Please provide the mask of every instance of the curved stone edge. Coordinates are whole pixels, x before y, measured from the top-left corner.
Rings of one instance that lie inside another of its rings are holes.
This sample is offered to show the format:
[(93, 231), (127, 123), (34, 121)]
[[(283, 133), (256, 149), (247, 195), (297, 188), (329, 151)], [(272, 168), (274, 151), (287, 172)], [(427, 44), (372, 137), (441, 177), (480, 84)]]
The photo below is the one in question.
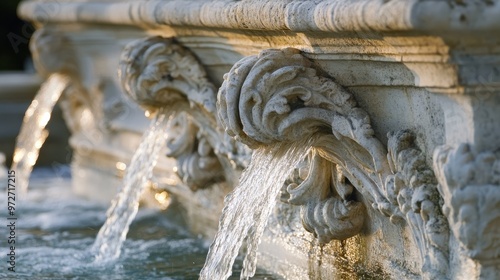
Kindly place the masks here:
[[(68, 39), (64, 34), (48, 29), (41, 28), (35, 32), (30, 41), (30, 50), (32, 54), (35, 67), (38, 73), (46, 78), (52, 74), (57, 73), (70, 76), (76, 80), (78, 74), (76, 56), (73, 48), (70, 47), (70, 43)], [(57, 56), (52, 55), (57, 52)]]
[(215, 121), (215, 109), (216, 95), (215, 86), (208, 80), (206, 71), (194, 54), (171, 38), (166, 38), (155, 36), (133, 41), (124, 48), (121, 55), (118, 75), (125, 93), (133, 100), (140, 105), (147, 108), (155, 109), (155, 107), (175, 106), (187, 102), (190, 108), (196, 108), (203, 111), (206, 117)]
[(75, 3), (60, 0), (44, 1), (42, 2), (33, 0), (21, 3), (18, 10), (19, 16), (26, 20), (42, 23), (58, 22), (99, 23), (145, 26), (157, 26), (161, 25), (260, 30), (287, 30), (300, 32), (309, 31), (341, 32), (358, 31), (407, 31), (412, 30), (434, 32), (459, 31), (500, 30), (500, 3), (485, 0), (472, 4), (467, 4), (463, 1), (437, 1), (397, 0), (386, 1), (378, 0), (345, 1), (341, 0), (329, 1), (300, 1), (296, 0), (280, 1), (257, 0), (253, 1), (230, 1), (226, 0), (206, 1), (187, 1), (183, 0), (100, 3), (87, 2)]
[(366, 210), (364, 204), (351, 198), (354, 188), (345, 177), (341, 167), (321, 157), (316, 149), (312, 149), (307, 160), (310, 166), (306, 177), (304, 178), (305, 168), (298, 172), (294, 172), (290, 181), (285, 182), (286, 189), (282, 191), (281, 201), (301, 207), (301, 212), (302, 224), (307, 231), (313, 233), (320, 243), (327, 243), (333, 240), (343, 240), (352, 237), (360, 232), (364, 224)]

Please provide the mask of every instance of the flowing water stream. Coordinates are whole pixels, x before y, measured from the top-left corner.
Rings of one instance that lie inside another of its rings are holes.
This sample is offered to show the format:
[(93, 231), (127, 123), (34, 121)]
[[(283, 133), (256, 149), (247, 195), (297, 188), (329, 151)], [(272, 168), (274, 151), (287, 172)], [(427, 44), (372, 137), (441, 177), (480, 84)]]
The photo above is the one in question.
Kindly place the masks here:
[[(281, 144), (257, 149), (253, 154), (251, 164), (243, 174), (238, 187), (226, 197), (224, 210), (220, 220), (219, 230), (211, 246), (204, 266), (200, 274), (200, 280), (227, 279), (231, 276), (233, 265), (238, 257), (239, 250), (245, 241), (247, 253), (243, 262), (240, 278), (247, 279), (255, 275), (257, 259), (257, 248), (270, 214), (274, 207), (283, 182), (291, 171), (306, 154), (309, 146), (305, 143)], [(88, 271), (89, 265), (94, 266), (99, 263), (109, 263), (119, 258), (122, 245), (125, 241), (130, 225), (138, 211), (139, 199), (152, 175), (153, 169), (160, 154), (161, 147), (165, 144), (165, 130), (168, 120), (164, 110), (160, 110), (145, 133), (142, 142), (132, 158), (131, 163), (126, 171), (121, 191), (113, 201), (107, 212), (107, 220), (99, 231), (90, 251), (80, 254), (75, 253), (83, 249), (70, 249), (69, 255), (65, 257), (56, 253), (56, 258), (67, 258), (71, 254), (74, 263), (64, 268), (70, 272), (75, 264), (85, 264), (83, 270)], [(30, 175), (41, 148), (48, 134), (45, 128), (49, 120), (54, 106), (69, 83), (69, 77), (53, 73), (42, 86), (26, 112), (21, 130), (17, 139), (13, 162), (11, 170), (16, 170), (18, 188), (22, 191), (27, 190)], [(58, 270), (47, 267), (55, 264), (48, 261), (47, 265), (40, 264), (39, 270)], [(55, 217), (46, 217), (42, 220), (50, 222), (59, 220)], [(75, 213), (75, 217), (84, 214), (89, 211), (83, 210)], [(94, 256), (89, 264), (88, 253)], [(80, 247), (89, 241), (77, 243)], [(37, 262), (35, 258), (28, 262)], [(64, 246), (73, 247), (69, 243)], [(53, 237), (58, 240), (63, 237)]]
[[(56, 170), (52, 168), (35, 168), (30, 180), (30, 191), (25, 195), (23, 204), (16, 208), (16, 272), (8, 271), (7, 255), (3, 255), (0, 279), (31, 279), (42, 280), (83, 279), (102, 280), (131, 279), (192, 280), (198, 277), (208, 251), (208, 244), (202, 239), (191, 234), (182, 223), (181, 216), (173, 203), (166, 212), (155, 209), (141, 208), (131, 225), (126, 240), (123, 244), (121, 257), (110, 261), (96, 262), (89, 250), (100, 227), (105, 221), (106, 206), (77, 196), (72, 192), (69, 166), (58, 166)], [(0, 227), (0, 235), (6, 238), (0, 247), (2, 254), (7, 254), (7, 249), (14, 244), (7, 244), (8, 229), (5, 225)], [(259, 269), (255, 279), (281, 279)], [(0, 205), (7, 205), (7, 195), (0, 195)], [(242, 260), (238, 259), (235, 265), (236, 271), (241, 270)]]
[(247, 279), (255, 274), (257, 259), (257, 247), (271, 212), (275, 205), (283, 183), (292, 170), (307, 153), (310, 146), (305, 142), (297, 143), (283, 144), (279, 143), (273, 146), (256, 149), (253, 153), (251, 163), (242, 175), (238, 186), (225, 199), (225, 206), (219, 224), (219, 230), (211, 246), (204, 266), (200, 274), (200, 280), (226, 279), (231, 276), (233, 264), (245, 239), (247, 251), (241, 273), (240, 279)]
[[(167, 211), (143, 208), (139, 210), (121, 247), (122, 254), (116, 259), (98, 261), (95, 257), (95, 251), (90, 250), (99, 229), (105, 220), (105, 206), (79, 197), (72, 192), (69, 166), (57, 166), (57, 170), (46, 168), (39, 168), (34, 170), (30, 180), (30, 192), (25, 194), (22, 205), (16, 205), (16, 221), (15, 244), (5, 244), (0, 247), (3, 252), (7, 252), (8, 246), (15, 245), (15, 272), (7, 270), (6, 256), (2, 257), (4, 266), (0, 271), (0, 279), (93, 279), (97, 280), (128, 279), (192, 280), (198, 277), (208, 251), (208, 246), (204, 240), (189, 233), (182, 221), (179, 210), (172, 204)], [(254, 279), (259, 280), (281, 279), (258, 269)], [(237, 273), (241, 270), (243, 260), (237, 259), (233, 268)], [(9, 227), (4, 226), (0, 228), (0, 236), (9, 236)], [(1, 195), (0, 205), (7, 205), (7, 195)], [(229, 279), (236, 280), (236, 276)]]
[(21, 128), (16, 141), (16, 145), (13, 157), (13, 161), (11, 169), (16, 171), (17, 181), (17, 187), (20, 191), (25, 193), (28, 187), (29, 179), (32, 169), (38, 158), (40, 149), (48, 136), (48, 132), (45, 128), (51, 116), (54, 107), (64, 90), (68, 85), (70, 81), (68, 76), (56, 73), (51, 75), (43, 84), (28, 108), (25, 114)]
[(165, 143), (165, 136), (168, 119), (163, 109), (160, 109), (144, 134), (142, 141), (132, 158), (130, 165), (126, 170), (123, 182), (123, 186), (120, 192), (113, 201), (107, 213), (107, 220), (100, 230), (92, 247), (96, 257), (96, 261), (104, 261), (118, 258), (120, 254), (120, 248), (126, 238), (130, 225), (138, 210), (140, 197), (147, 185), (148, 180), (152, 178), (153, 169), (159, 157), (161, 148)]

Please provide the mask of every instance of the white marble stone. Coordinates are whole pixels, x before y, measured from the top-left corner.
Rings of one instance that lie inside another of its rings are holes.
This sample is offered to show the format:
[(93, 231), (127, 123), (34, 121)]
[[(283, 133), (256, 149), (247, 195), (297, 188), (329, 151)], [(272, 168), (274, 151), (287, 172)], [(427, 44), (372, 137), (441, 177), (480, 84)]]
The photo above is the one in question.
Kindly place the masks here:
[[(38, 68), (47, 73), (63, 69), (72, 73), (74, 81), (61, 103), (72, 134), (77, 192), (103, 199), (111, 194), (118, 183), (120, 162), (127, 163), (147, 124), (143, 109), (154, 110), (159, 106), (170, 106), (173, 111), (183, 111), (167, 130), (171, 135), (165, 146), (167, 156), (155, 172), (157, 182), (172, 193), (184, 205), (186, 219), (192, 230), (209, 238), (214, 234), (224, 195), (232, 189), (253, 148), (281, 141), (293, 141), (305, 137), (314, 138), (311, 155), (284, 186), (282, 200), (270, 222), (260, 250), (262, 257), (259, 264), (289, 279), (329, 279), (334, 275), (340, 279), (355, 279), (365, 277), (397, 279), (495, 279), (500, 270), (499, 196), (500, 98), (500, 1), (336, 0), (331, 1), (265, 0), (224, 1), (220, 0), (108, 1), (31, 0), (21, 3), (19, 14), (28, 20), (37, 22), (44, 44), (34, 47), (35, 53), (42, 53)], [(107, 182), (107, 189), (100, 189), (97, 177)]]

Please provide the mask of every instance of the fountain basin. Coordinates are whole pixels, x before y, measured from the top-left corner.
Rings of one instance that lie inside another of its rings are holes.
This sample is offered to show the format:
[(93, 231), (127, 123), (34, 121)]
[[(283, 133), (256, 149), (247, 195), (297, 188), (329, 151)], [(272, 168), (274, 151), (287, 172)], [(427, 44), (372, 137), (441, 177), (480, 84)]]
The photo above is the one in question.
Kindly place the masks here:
[[(124, 95), (127, 85), (116, 74), (123, 48), (133, 41), (150, 37), (175, 38), (175, 44), (189, 51), (204, 73), (203, 78), (214, 86), (207, 94), (212, 103), (201, 102), (183, 87), (175, 89), (185, 97), (172, 101), (173, 106), (183, 106), (191, 119), (180, 123), (186, 127), (191, 120), (198, 132), (187, 134), (195, 146), (185, 149), (166, 145), (164, 153), (172, 155), (157, 167), (155, 175), (158, 185), (172, 193), (183, 204), (186, 220), (192, 230), (209, 238), (214, 235), (224, 195), (233, 188), (248, 158), (248, 150), (241, 142), (252, 148), (266, 143), (262, 132), (270, 131), (269, 142), (281, 141), (288, 131), (274, 135), (263, 119), (254, 118), (251, 103), (262, 97), (266, 106), (292, 84), (309, 88), (312, 97), (289, 98), (269, 109), (304, 120), (300, 126), (290, 126), (290, 133), (299, 138), (320, 134), (325, 136), (314, 146), (322, 165), (298, 169), (283, 197), (269, 223), (260, 247), (260, 265), (288, 279), (328, 278), (335, 274), (339, 279), (360, 277), (420, 279), (469, 278), (491, 279), (498, 270), (497, 235), (487, 229), (496, 225), (498, 197), (486, 195), (496, 192), (499, 148), (498, 47), (499, 3), (487, 1), (463, 5), (457, 2), (399, 1), (119, 1), (101, 2), (25, 1), (18, 10), (25, 19), (39, 22), (47, 32), (68, 38), (62, 48), (75, 52), (76, 77), (74, 93), (63, 98), (66, 119), (70, 124), (74, 154), (75, 189), (80, 193), (101, 199), (112, 195), (118, 162), (127, 163), (147, 120), (142, 109)], [(365, 209), (363, 225), (343, 240), (321, 238), (325, 226), (314, 220), (318, 216), (330, 224), (329, 212), (323, 216), (312, 211), (331, 198), (362, 203)], [(178, 55), (165, 44), (167, 61), (151, 60), (162, 67), (138, 70), (144, 77), (140, 89), (147, 89), (153, 101), (165, 89), (156, 85), (180, 80), (193, 87), (200, 79), (197, 75), (180, 75), (170, 65), (182, 65), (183, 55)], [(209, 171), (224, 175), (199, 186), (192, 182), (200, 173), (187, 171), (177, 176), (186, 158), (202, 157), (219, 161)], [(292, 66), (301, 70), (275, 84), (265, 84), (273, 70), (285, 72)], [(202, 106), (216, 103), (217, 88), (228, 101), (227, 117), (222, 123), (220, 117), (227, 108)], [(474, 201), (459, 200), (465, 195), (459, 190), (482, 186)], [(281, 59), (269, 54), (269, 49), (296, 48)], [(465, 216), (466, 210), (485, 200), (489, 201), (484, 208)], [(265, 61), (279, 69), (257, 71)], [(109, 178), (106, 191), (97, 182)], [(477, 174), (467, 178), (459, 176), (460, 172)], [(469, 217), (483, 217), (474, 225)], [(345, 92), (346, 97), (337, 97), (336, 92)], [(268, 98), (261, 92), (274, 92)]]

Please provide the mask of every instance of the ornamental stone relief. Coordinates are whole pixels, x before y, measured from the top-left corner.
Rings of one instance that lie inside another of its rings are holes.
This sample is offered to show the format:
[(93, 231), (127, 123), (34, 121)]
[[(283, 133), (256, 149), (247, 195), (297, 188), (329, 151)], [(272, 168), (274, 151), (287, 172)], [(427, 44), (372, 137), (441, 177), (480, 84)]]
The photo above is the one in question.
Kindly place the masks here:
[[(56, 73), (62, 74), (68, 76), (71, 81), (66, 88), (59, 102), (63, 112), (65, 121), (72, 134), (72, 146), (88, 146), (100, 141), (105, 130), (103, 124), (106, 120), (101, 104), (103, 99), (102, 93), (98, 87), (89, 88), (83, 85), (78, 68), (75, 51), (69, 39), (62, 34), (54, 30), (46, 29), (40, 29), (35, 32), (33, 37), (30, 42), (30, 49), (33, 56), (33, 60), (38, 73), (46, 77)], [(55, 53), (59, 54), (57, 56), (53, 55)]]
[(206, 187), (223, 179), (223, 174), (221, 165), (214, 153), (213, 149), (201, 132), (191, 119), (192, 118), (183, 111), (170, 120), (167, 130), (167, 147), (168, 151), (166, 155), (177, 159), (177, 168), (176, 172), (181, 179), (185, 183), (194, 191), (200, 188)]
[(451, 231), (471, 258), (483, 262), (498, 260), (500, 256), (500, 229), (498, 225), (500, 218), (500, 165), (500, 151), (487, 151), (481, 152), (475, 151), (474, 146), (469, 144), (462, 144), (457, 147), (443, 146), (434, 151), (434, 169), (439, 183), (438, 189), (444, 201), (443, 210), (450, 225)]
[[(208, 187), (213, 189), (192, 193), (184, 188), (177, 195), (189, 211), (189, 221), (205, 232), (211, 231), (223, 196), (236, 182), (243, 169), (249, 165), (252, 149), (283, 142), (308, 143), (310, 151), (283, 186), (281, 212), (277, 214), (279, 225), (289, 222), (289, 232), (269, 223), (269, 240), (265, 240), (261, 255), (269, 254), (264, 269), (319, 278), (340, 267), (333, 257), (348, 256), (349, 243), (357, 242), (361, 265), (374, 270), (379, 278), (409, 279), (497, 279), (500, 268), (500, 145), (498, 141), (499, 67), (500, 2), (491, 0), (457, 0), (435, 1), (420, 0), (240, 1), (74, 1), (31, 0), (20, 3), (19, 16), (41, 29), (34, 34), (31, 45), (35, 66), (42, 75), (62, 74), (70, 77), (59, 103), (72, 134), (70, 142), (75, 151), (72, 165), (114, 178), (118, 163), (123, 163), (134, 148), (145, 119), (136, 104), (151, 112), (166, 106), (170, 113), (165, 144), (166, 156), (174, 159), (177, 165), (173, 170), (170, 161), (157, 170), (171, 170), (193, 191)], [(122, 87), (132, 100), (125, 99), (115, 81), (116, 56), (125, 41), (145, 33), (174, 34), (197, 49), (190, 50), (172, 38), (152, 37), (135, 41), (125, 48), (120, 63), (119, 76)], [(309, 52), (306, 56), (296, 49), (267, 50), (236, 61), (244, 54), (254, 54), (270, 45), (279, 48), (294, 46)], [(88, 178), (80, 178), (86, 192), (100, 198), (105, 188), (91, 189)], [(221, 78), (228, 64), (234, 65), (225, 76), (221, 87), (207, 76)], [(196, 55), (207, 55), (207, 68), (199, 62)], [(378, 126), (389, 134), (382, 138)], [(301, 227), (312, 234), (305, 237)]]
[[(359, 233), (363, 225), (366, 205), (378, 211), (395, 223), (404, 222), (409, 226), (419, 247), (423, 263), (422, 271), (427, 274), (427, 278), (446, 277), (448, 266), (448, 227), (440, 208), (440, 201), (433, 172), (426, 166), (424, 157), (413, 143), (414, 138), (408, 130), (388, 134), (388, 149), (375, 137), (368, 114), (357, 106), (355, 99), (347, 90), (330, 78), (322, 76), (312, 63), (296, 49), (278, 50), (267, 50), (256, 56), (247, 57), (237, 62), (226, 76), (218, 97), (218, 110), (221, 122), (228, 134), (252, 148), (277, 142), (289, 142), (304, 138), (312, 138), (312, 151), (309, 157), (309, 172), (299, 172), (299, 180), (289, 182), (283, 199), (294, 205), (300, 205), (304, 227), (324, 243), (334, 239), (345, 239)], [(355, 191), (361, 195), (362, 199), (356, 198)]]
[(376, 211), (387, 217), (393, 223), (408, 227), (419, 250), (422, 263), (421, 272), (424, 279), (445, 279), (449, 277), (449, 229), (474, 260), (496, 259), (500, 256), (497, 244), (498, 235), (494, 228), (498, 216), (495, 210), (499, 206), (498, 191), (500, 162), (496, 153), (474, 153), (469, 145), (464, 145), (456, 149), (445, 147), (437, 149), (434, 156), (434, 171), (426, 165), (425, 155), (416, 147), (414, 134), (408, 130), (389, 132), (386, 146), (375, 135), (368, 113), (358, 106), (354, 96), (346, 89), (326, 75), (296, 49), (266, 50), (255, 56), (246, 57), (237, 62), (226, 75), (218, 93), (194, 55), (172, 39), (154, 37), (134, 42), (124, 50), (121, 61), (120, 76), (123, 87), (131, 98), (146, 109), (153, 110), (159, 106), (168, 106), (172, 111), (167, 140), (167, 156), (177, 159), (177, 175), (194, 190), (229, 178), (233, 172), (247, 166), (252, 149), (277, 142), (294, 142), (304, 138), (311, 139), (311, 151), (304, 163), (285, 184), (282, 201), (300, 207), (303, 226), (324, 244), (334, 239), (342, 240), (360, 233), (366, 221), (367, 211)]
[(232, 173), (234, 168), (242, 168), (249, 157), (248, 149), (226, 136), (221, 128), (217, 125), (216, 110), (216, 92), (215, 87), (208, 79), (204, 68), (190, 51), (179, 44), (173, 39), (158, 37), (153, 37), (131, 42), (124, 50), (121, 57), (119, 75), (123, 87), (128, 95), (137, 103), (147, 110), (155, 110), (159, 107), (168, 107), (171, 114), (169, 126), (167, 130), (167, 156), (175, 158), (177, 162), (176, 172), (183, 182), (193, 190), (206, 187), (227, 177), (227, 173)]

